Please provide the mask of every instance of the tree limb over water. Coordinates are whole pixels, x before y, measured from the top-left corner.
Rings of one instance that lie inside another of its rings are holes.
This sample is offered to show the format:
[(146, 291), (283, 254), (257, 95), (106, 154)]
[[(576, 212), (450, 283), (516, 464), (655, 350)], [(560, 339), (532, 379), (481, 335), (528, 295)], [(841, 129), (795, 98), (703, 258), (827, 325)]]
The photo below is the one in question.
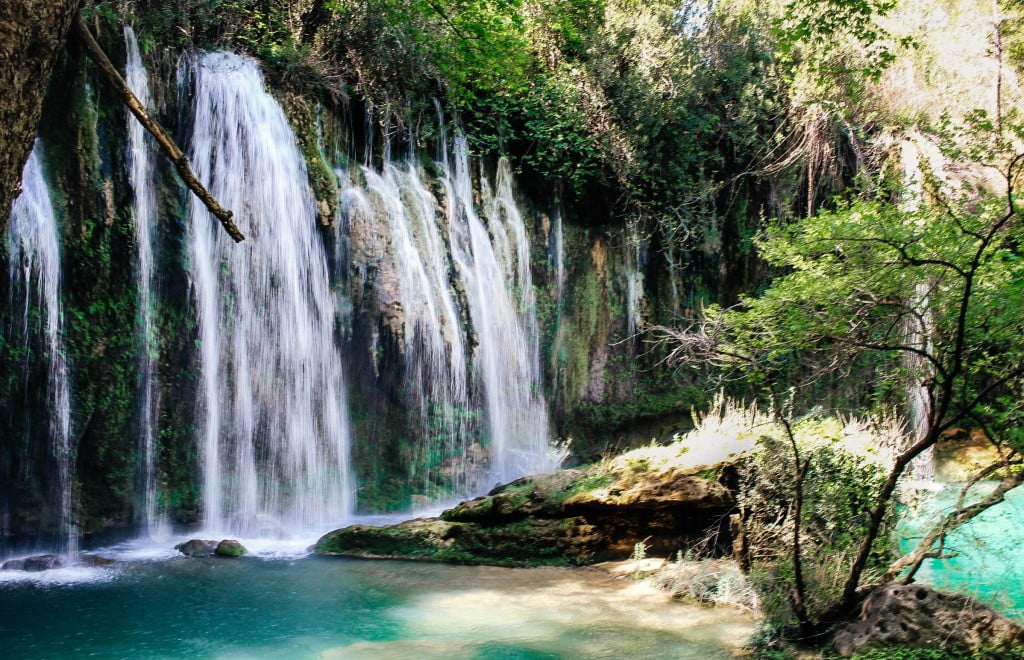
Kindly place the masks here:
[(184, 182), (220, 222), (230, 237), (237, 242), (243, 241), (245, 237), (234, 222), (232, 212), (222, 207), (208, 190), (199, 182), (191, 168), (186, 156), (173, 140), (156, 121), (152, 119), (86, 26), (82, 14), (77, 13), (72, 28), (89, 56), (97, 65), (107, 82), (120, 94), (125, 105), (155, 139), (166, 156), (172, 161)]

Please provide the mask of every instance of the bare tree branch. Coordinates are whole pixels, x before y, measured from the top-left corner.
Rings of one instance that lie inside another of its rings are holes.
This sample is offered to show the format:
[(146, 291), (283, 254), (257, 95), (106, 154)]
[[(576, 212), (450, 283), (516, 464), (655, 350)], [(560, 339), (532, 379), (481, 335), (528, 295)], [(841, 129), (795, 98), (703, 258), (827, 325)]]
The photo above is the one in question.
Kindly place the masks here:
[(220, 222), (231, 238), (238, 243), (245, 238), (232, 219), (232, 212), (222, 207), (213, 196), (198, 180), (193, 172), (185, 155), (173, 140), (156, 121), (152, 119), (94, 38), (86, 25), (82, 16), (78, 12), (72, 27), (88, 55), (96, 64), (106, 80), (122, 97), (123, 102), (142, 125), (155, 139), (167, 157), (172, 161), (184, 182)]

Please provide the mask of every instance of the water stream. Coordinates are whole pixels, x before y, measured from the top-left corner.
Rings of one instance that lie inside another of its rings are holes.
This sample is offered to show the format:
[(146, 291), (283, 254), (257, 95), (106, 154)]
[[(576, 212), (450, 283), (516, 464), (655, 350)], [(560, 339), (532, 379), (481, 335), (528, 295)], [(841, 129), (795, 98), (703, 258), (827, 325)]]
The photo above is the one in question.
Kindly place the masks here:
[[(43, 334), (48, 366), (46, 388), (49, 411), (48, 426), (49, 450), (54, 461), (56, 477), (57, 526), (61, 538), (59, 551), (74, 557), (77, 551), (78, 536), (72, 517), (73, 489), (72, 481), (73, 451), (71, 440), (71, 411), (70, 378), (63, 345), (64, 325), (61, 291), (60, 241), (57, 219), (43, 172), (42, 143), (37, 139), (23, 173), (21, 194), (13, 205), (7, 232), (7, 246), (11, 287), (10, 299), (13, 307), (17, 290), (23, 293), (21, 334), (27, 356), (33, 327), (29, 318), (38, 312), (39, 330)], [(29, 386), (27, 360), (24, 383)]]
[(233, 210), (246, 241), (235, 245), (198, 200), (193, 198), (190, 223), (189, 256), (200, 322), (202, 389), (204, 526), (208, 531), (272, 535), (339, 524), (352, 510), (346, 393), (341, 360), (334, 338), (335, 309), (324, 246), (316, 230), (316, 210), (304, 163), (282, 109), (265, 90), (256, 62), (225, 52), (200, 54), (194, 68), (193, 132), (189, 156), (197, 175), (224, 206)]
[[(137, 414), (140, 455), (138, 483), (142, 498), (142, 527), (150, 534), (155, 534), (160, 524), (156, 502), (156, 448), (155, 444), (157, 419), (156, 410), (156, 353), (153, 292), (155, 275), (155, 253), (154, 236), (157, 219), (157, 198), (154, 167), (155, 147), (151, 138), (137, 119), (127, 111), (127, 149), (129, 181), (134, 194), (134, 222), (138, 263), (137, 281), (139, 305), (137, 328), (139, 340), (139, 401)], [(126, 46), (126, 82), (144, 107), (152, 108), (148, 75), (142, 61), (135, 33), (129, 25), (124, 27)]]
[[(943, 589), (970, 593), (1003, 613), (1024, 621), (1024, 557), (1020, 550), (1024, 545), (1024, 531), (1019, 523), (1024, 515), (1024, 492), (1019, 488), (1008, 492), (1005, 501), (987, 510), (947, 536), (944, 546), (944, 557), (926, 560), (915, 579)], [(960, 494), (961, 484), (947, 484), (944, 488), (921, 492), (914, 506), (903, 511), (897, 531), (902, 550), (909, 552), (932, 526), (953, 509)], [(983, 482), (974, 487), (965, 504), (981, 499), (995, 487), (995, 482)]]
[(515, 209), (507, 161), (499, 164), (495, 194), (484, 193), (488, 222), (486, 226), (475, 209), (467, 142), (461, 134), (454, 139), (453, 167), (447, 159), (440, 164), (447, 203), (447, 216), (452, 255), (468, 303), (475, 344), (473, 369), (483, 391), (492, 480), (502, 484), (523, 475), (548, 471), (558, 464), (548, 445), (548, 421), (540, 377), (538, 336), (532, 303), (534, 294), (529, 265), (529, 248), (521, 216)]

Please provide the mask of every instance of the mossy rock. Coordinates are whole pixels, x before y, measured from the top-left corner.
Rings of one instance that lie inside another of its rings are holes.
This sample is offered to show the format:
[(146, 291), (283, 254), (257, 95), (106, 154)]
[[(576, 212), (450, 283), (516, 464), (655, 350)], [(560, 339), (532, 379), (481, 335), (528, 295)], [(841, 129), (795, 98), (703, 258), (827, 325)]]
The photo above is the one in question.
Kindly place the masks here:
[(219, 557), (235, 558), (243, 556), (247, 554), (247, 550), (239, 541), (231, 539), (224, 539), (218, 543), (213, 553)]
[(198, 539), (192, 539), (178, 544), (174, 548), (187, 557), (207, 557), (212, 555), (217, 545), (215, 541)]
[(700, 542), (710, 533), (727, 538), (720, 525), (734, 506), (733, 494), (723, 484), (675, 469), (640, 472), (629, 470), (609, 471), (601, 465), (584, 470), (566, 470), (517, 480), (443, 512), (439, 518), (421, 518), (386, 527), (355, 525), (324, 535), (314, 547), (315, 554), (353, 557), (413, 559), (505, 566), (576, 565), (629, 557), (637, 542), (645, 541), (653, 551), (672, 553)]
[(375, 527), (356, 525), (329, 533), (320, 539), (313, 549), (316, 554), (326, 556), (425, 560), (464, 564), (482, 564), (514, 567), (547, 565), (560, 566), (589, 564), (601, 540), (595, 529), (581, 518), (551, 520), (523, 520), (512, 523), (491, 526), (434, 519), (417, 519), (386, 527)]
[(566, 516), (562, 504), (564, 492), (583, 479), (585, 473), (580, 470), (564, 470), (548, 474), (520, 479), (494, 489), (486, 495), (463, 502), (441, 514), (441, 520), (492, 525), (509, 523), (529, 518), (560, 518)]

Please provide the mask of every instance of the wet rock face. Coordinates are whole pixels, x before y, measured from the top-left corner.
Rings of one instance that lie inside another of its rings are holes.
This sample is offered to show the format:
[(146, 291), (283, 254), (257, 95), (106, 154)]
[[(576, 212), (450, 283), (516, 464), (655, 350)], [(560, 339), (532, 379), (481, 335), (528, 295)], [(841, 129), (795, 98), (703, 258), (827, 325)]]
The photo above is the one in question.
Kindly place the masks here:
[(184, 555), (190, 557), (206, 557), (212, 555), (218, 544), (214, 541), (196, 539), (192, 539), (176, 545), (174, 548)]
[(43, 96), (57, 57), (64, 45), (71, 19), (80, 4), (79, 0), (4, 0), (0, 5), (0, 90), (0, 124), (4, 129), (0, 134), (0, 234), (4, 233), (11, 205), (19, 192), (22, 170), (28, 157), (42, 112)]
[(970, 597), (937, 591), (922, 585), (885, 585), (875, 588), (865, 600), (858, 620), (843, 627), (834, 634), (835, 651), (845, 657), (875, 649), (897, 646), (915, 648), (940, 649), (951, 652), (972, 652), (984, 648), (990, 652), (1021, 647), (1024, 643), (1024, 628)]
[(54, 554), (43, 554), (20, 559), (14, 559), (4, 562), (1, 570), (20, 570), (32, 572), (38, 572), (62, 568), (66, 566), (65, 560), (62, 556)]

